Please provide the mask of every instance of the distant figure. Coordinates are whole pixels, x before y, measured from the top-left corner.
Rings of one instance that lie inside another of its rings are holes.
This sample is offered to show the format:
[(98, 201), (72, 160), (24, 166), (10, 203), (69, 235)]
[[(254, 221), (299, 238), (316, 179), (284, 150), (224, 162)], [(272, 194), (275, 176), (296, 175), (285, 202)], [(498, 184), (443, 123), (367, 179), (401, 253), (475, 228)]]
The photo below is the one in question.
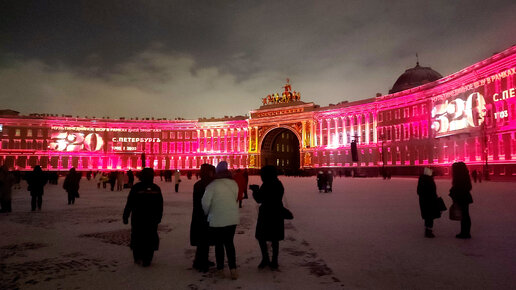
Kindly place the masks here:
[(248, 199), (248, 196), (247, 187), (249, 180), (249, 176), (247, 168), (246, 170), (245, 168), (243, 174), (245, 182), (244, 199)]
[(319, 171), (317, 175), (317, 185), (320, 193), (324, 190), (326, 190), (326, 186), (327, 182), (326, 176), (323, 171)]
[(80, 173), (76, 172), (75, 168), (71, 168), (65, 179), (63, 184), (63, 188), (67, 191), (68, 199), (68, 205), (76, 203), (75, 202), (75, 198), (80, 196), (79, 195), (79, 185), (81, 177)]
[(121, 191), (123, 190), (124, 180), (124, 172), (122, 171), (118, 171), (117, 174), (116, 178), (117, 180), (117, 191)]
[(86, 177), (88, 181), (91, 180), (92, 175), (92, 171), (91, 170), (87, 172)]
[(11, 202), (12, 198), (12, 187), (15, 181), (14, 177), (10, 174), (6, 165), (0, 166), (0, 208), (1, 206), (0, 212), (2, 213), (7, 212), (11, 212), (12, 210)]
[(21, 172), (19, 170), (15, 170), (12, 172), (14, 179), (14, 189), (21, 189), (21, 184), (20, 186), (21, 180)]
[(483, 173), (482, 175), (482, 170), (478, 170), (477, 173), (478, 182), (481, 183), (482, 181), (482, 177)]
[(28, 186), (28, 190), (31, 195), (31, 210), (35, 212), (36, 206), (40, 211), (42, 207), (42, 197), (44, 193), (44, 187), (47, 182), (47, 178), (39, 165), (37, 165), (27, 179)]
[(430, 168), (424, 168), (424, 172), (419, 178), (417, 188), (417, 193), (419, 197), (419, 203), (422, 217), (424, 221), (425, 231), (424, 236), (428, 238), (434, 238), (435, 236), (433, 233), (433, 224), (435, 218), (439, 218), (441, 215), (440, 211), (437, 207), (437, 200), (436, 185), (434, 179), (432, 175), (433, 173)]
[(114, 191), (115, 186), (117, 178), (117, 172), (115, 171), (111, 171), (110, 173), (109, 171), (108, 178), (110, 185), (111, 192), (112, 191)]
[(98, 189), (100, 189), (101, 183), (102, 174), (99, 172), (97, 172), (94, 176), (94, 181), (96, 184)]
[(190, 180), (191, 180), (192, 176), (192, 172), (190, 171), (188, 171), (187, 174), (187, 179)]
[(202, 204), (204, 212), (208, 217), (209, 226), (215, 243), (216, 262), (219, 277), (224, 277), (224, 248), (226, 252), (232, 280), (238, 279), (238, 275), (236, 269), (236, 254), (233, 240), (237, 224), (239, 223), (239, 214), (237, 202), (238, 190), (238, 184), (233, 180), (229, 171), (227, 162), (221, 161), (216, 168), (216, 179), (211, 182), (206, 188), (205, 193), (202, 199)]
[(178, 192), (179, 188), (179, 184), (181, 181), (180, 175), (181, 177), (181, 175), (179, 170), (176, 170), (174, 174), (175, 191), (177, 194)]
[(141, 172), (139, 176), (141, 182), (135, 184), (130, 190), (123, 215), (123, 223), (128, 224), (129, 215), (131, 218), (131, 238), (130, 247), (133, 252), (134, 263), (139, 264), (145, 267), (150, 265), (155, 251), (159, 249), (159, 243), (158, 226), (161, 221), (163, 213), (163, 199), (160, 187), (153, 183), (154, 176), (154, 172), (152, 168), (144, 168)]
[(247, 188), (247, 183), (245, 179), (245, 177), (242, 171), (240, 169), (236, 171), (233, 177), (233, 178), (238, 185), (238, 195), (237, 199), (239, 204), (239, 208), (242, 208), (242, 201), (244, 198), (245, 193)]
[[(250, 187), (253, 191), (253, 197), (256, 202), (260, 204), (257, 222), (255, 236), (258, 241), (261, 251), (262, 259), (257, 268), (262, 269), (268, 266), (272, 269), (277, 269), (279, 266), (278, 262), (279, 248), (279, 241), (284, 239), (284, 228), (283, 205), (282, 200), (284, 193), (284, 188), (280, 180), (278, 179), (276, 167), (270, 165), (262, 167), (260, 173), (263, 184), (258, 189), (258, 185), (251, 185)], [(269, 241), (271, 242), (272, 250), (272, 261), (269, 258), (267, 243)]]
[(471, 175), (475, 184), (477, 181), (477, 171), (475, 168), (473, 171), (472, 169)]
[(132, 187), (134, 183), (134, 174), (132, 170), (128, 170), (127, 174), (128, 180), (128, 187), (131, 188), (132, 188)]
[(328, 170), (326, 176), (327, 181), (327, 185), (325, 191), (326, 192), (332, 192), (333, 178), (333, 172), (330, 170)]
[(193, 268), (205, 273), (209, 270), (210, 263), (208, 259), (210, 241), (209, 238), (209, 224), (207, 220), (207, 217), (204, 212), (202, 206), (202, 201), (207, 185), (214, 179), (215, 173), (215, 166), (208, 164), (202, 164), (200, 168), (200, 180), (195, 183), (193, 189), (193, 208), (191, 225), (190, 230), (190, 243), (192, 246), (196, 246), (196, 252), (193, 264)]
[(471, 221), (469, 213), (469, 204), (474, 203), (470, 192), (472, 188), (469, 172), (467, 168), (465, 163), (461, 162), (457, 162), (452, 165), (452, 186), (450, 190), (450, 197), (452, 198), (453, 202), (457, 204), (461, 210), (462, 215), (461, 224), (461, 232), (455, 236), (456, 238), (463, 239), (467, 239), (471, 238), (470, 230), (471, 228)]

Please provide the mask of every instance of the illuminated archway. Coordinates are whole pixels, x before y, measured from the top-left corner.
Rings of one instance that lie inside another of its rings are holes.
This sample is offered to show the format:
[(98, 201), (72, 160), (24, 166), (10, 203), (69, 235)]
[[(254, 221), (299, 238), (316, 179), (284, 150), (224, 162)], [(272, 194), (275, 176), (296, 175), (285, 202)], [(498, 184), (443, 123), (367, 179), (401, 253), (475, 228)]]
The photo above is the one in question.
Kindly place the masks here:
[(260, 144), (261, 166), (270, 165), (274, 165), (281, 171), (288, 173), (296, 171), (300, 168), (300, 147), (299, 136), (291, 129), (283, 127), (279, 127), (267, 131)]

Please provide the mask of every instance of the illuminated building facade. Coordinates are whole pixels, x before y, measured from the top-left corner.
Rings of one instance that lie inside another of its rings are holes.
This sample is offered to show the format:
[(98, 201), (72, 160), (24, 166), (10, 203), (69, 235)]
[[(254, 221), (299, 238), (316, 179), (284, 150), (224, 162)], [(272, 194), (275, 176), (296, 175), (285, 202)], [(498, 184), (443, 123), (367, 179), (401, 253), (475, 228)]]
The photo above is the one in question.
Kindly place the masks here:
[(453, 74), (444, 77), (429, 68), (417, 66), (401, 76), (387, 95), (324, 107), (301, 101), (301, 93), (292, 90), (288, 80), (281, 95), (276, 93), (263, 98), (261, 107), (251, 111), (249, 117), (242, 116), (216, 119), (180, 120), (137, 120), (94, 118), (73, 118), (69, 116), (38, 115), (20, 116), (16, 112), (8, 110), (0, 111), (1, 140), (0, 163), (27, 171), (37, 164), (48, 170), (65, 170), (72, 167), (82, 170), (115, 170), (138, 169), (145, 165), (160, 170), (169, 169), (196, 170), (204, 163), (216, 164), (222, 160), (227, 161), (231, 168), (259, 168), (270, 163), (286, 170), (329, 168), (373, 175), (386, 168), (394, 174), (418, 174), (422, 166), (429, 166), (446, 175), (451, 163), (459, 160), (465, 162), (472, 168), (489, 171), (490, 175), (516, 175), (516, 45), (504, 51)]

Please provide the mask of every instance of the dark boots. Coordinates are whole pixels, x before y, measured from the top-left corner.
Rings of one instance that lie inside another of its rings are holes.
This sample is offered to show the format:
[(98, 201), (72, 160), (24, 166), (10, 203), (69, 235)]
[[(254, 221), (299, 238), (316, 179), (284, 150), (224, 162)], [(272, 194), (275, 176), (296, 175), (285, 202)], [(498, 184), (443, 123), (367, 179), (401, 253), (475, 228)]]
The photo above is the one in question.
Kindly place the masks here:
[(258, 266), (259, 269), (263, 269), (268, 266), (273, 270), (278, 269), (279, 265), (278, 265), (279, 243), (279, 241), (273, 241), (271, 242), (273, 255), (272, 256), (272, 260), (269, 260), (269, 255), (267, 246), (267, 242), (259, 239), (259, 243), (262, 255), (262, 260)]

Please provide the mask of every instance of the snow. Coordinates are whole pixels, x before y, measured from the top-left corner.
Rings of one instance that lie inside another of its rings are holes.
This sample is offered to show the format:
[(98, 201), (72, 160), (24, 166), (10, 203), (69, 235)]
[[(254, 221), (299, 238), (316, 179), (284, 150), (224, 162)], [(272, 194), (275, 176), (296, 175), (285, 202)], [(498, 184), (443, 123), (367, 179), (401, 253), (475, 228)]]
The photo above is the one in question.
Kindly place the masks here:
[[(284, 203), (294, 214), (294, 220), (286, 222), (286, 239), (280, 243), (280, 271), (257, 270), (260, 253), (254, 234), (258, 205), (251, 199), (245, 201), (235, 239), (239, 279), (235, 281), (229, 279), (229, 272), (226, 267), (226, 279), (217, 278), (213, 270), (206, 274), (199, 273), (191, 268), (195, 248), (189, 245), (189, 231), (192, 207), (191, 193), (195, 180), (182, 179), (179, 193), (173, 193), (173, 183), (163, 183), (157, 176), (156, 181), (163, 191), (165, 203), (164, 216), (160, 229), (160, 250), (155, 253), (153, 263), (148, 269), (133, 264), (131, 252), (127, 246), (129, 226), (122, 224), (121, 218), (128, 191), (112, 192), (107, 189), (97, 189), (93, 181), (81, 180), (81, 195), (74, 205), (67, 205), (67, 196), (60, 185), (46, 185), (42, 211), (30, 212), (30, 197), (25, 184), (13, 192), (13, 213), (0, 213), (0, 289), (94, 289), (108, 287), (112, 289), (378, 289), (516, 289), (516, 196), (513, 182), (486, 182), (474, 184), (473, 193), (474, 202), (470, 208), (472, 223), (472, 240), (459, 240), (454, 237), (459, 232), (460, 224), (447, 218), (447, 211), (434, 224), (435, 239), (423, 238), (424, 228), (415, 191), (417, 180), (413, 178), (394, 178), (390, 180), (375, 178), (335, 178), (333, 193), (318, 193), (315, 178), (280, 177), (286, 189)], [(447, 195), (450, 185), (450, 179), (437, 179), (438, 192), (449, 206), (451, 201)], [(250, 183), (260, 184), (258, 176), (250, 176)], [(211, 248), (210, 259), (214, 262), (214, 254)]]

